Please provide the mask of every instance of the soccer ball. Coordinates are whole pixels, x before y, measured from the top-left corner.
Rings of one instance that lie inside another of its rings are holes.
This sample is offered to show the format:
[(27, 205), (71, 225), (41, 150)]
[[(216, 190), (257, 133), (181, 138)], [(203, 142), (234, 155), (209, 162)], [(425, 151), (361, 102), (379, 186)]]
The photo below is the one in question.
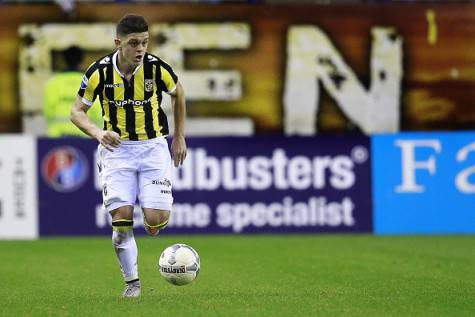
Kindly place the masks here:
[(174, 244), (174, 245), (167, 247), (162, 253), (159, 259), (159, 267), (160, 273), (165, 279), (167, 281), (172, 284), (182, 286), (190, 283), (198, 276), (200, 269), (200, 258), (197, 252), (191, 247), (185, 244)]

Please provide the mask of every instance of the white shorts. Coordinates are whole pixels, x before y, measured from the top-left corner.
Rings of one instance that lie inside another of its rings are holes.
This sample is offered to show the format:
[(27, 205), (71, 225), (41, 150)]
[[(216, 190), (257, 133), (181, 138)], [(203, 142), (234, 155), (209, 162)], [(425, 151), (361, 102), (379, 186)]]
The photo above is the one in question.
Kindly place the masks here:
[(138, 197), (139, 204), (143, 208), (150, 208), (170, 211), (173, 202), (171, 176), (172, 172), (172, 164), (167, 142), (164, 137), (158, 137), (153, 139), (141, 141), (122, 141), (121, 145), (112, 152), (109, 151), (99, 144), (98, 149), (98, 161), (99, 173), (103, 189), (103, 202), (106, 210), (110, 212), (120, 207), (127, 205), (134, 206)]

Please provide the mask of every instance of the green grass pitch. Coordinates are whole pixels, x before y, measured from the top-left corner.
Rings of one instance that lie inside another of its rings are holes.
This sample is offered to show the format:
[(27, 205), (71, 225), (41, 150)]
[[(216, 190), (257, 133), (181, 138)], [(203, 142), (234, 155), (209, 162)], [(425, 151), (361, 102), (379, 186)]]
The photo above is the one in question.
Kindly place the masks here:
[[(475, 236), (380, 237), (368, 235), (258, 235), (254, 236), (183, 236), (138, 237), (140, 275), (142, 282), (142, 297), (138, 299), (120, 299), (123, 284), (110, 238), (58, 238), (27, 242), (15, 241), (0, 241), (0, 316), (366, 316), (475, 316)], [(180, 287), (169, 284), (162, 279), (157, 269), (158, 256), (165, 247), (178, 242), (190, 244), (200, 253), (202, 263), (199, 278), (190, 285)]]

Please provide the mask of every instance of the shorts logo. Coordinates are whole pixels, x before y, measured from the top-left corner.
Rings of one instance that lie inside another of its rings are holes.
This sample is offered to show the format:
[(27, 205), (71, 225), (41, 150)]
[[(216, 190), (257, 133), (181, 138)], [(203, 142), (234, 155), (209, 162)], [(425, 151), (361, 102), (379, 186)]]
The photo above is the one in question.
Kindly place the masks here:
[(153, 80), (151, 79), (145, 79), (144, 86), (146, 92), (152, 92), (154, 87), (153, 82)]
[(171, 181), (169, 179), (165, 178), (162, 180), (154, 180), (153, 179), (152, 184), (159, 185), (163, 185), (167, 187), (171, 187)]
[(41, 169), (43, 178), (47, 185), (59, 192), (70, 192), (75, 190), (82, 186), (86, 180), (88, 175), (88, 162), (83, 153), (71, 146), (59, 146), (49, 151), (42, 160)]

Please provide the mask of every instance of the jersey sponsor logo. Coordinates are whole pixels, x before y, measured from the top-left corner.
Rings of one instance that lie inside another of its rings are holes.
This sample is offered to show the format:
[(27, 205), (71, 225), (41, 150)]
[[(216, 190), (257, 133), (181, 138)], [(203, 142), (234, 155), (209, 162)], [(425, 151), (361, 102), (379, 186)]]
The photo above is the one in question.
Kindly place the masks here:
[(152, 92), (153, 90), (154, 85), (153, 84), (153, 79), (145, 79), (144, 84), (144, 88), (146, 92)]
[(120, 108), (128, 105), (137, 106), (143, 106), (148, 104), (151, 102), (151, 98), (150, 98), (146, 100), (134, 100), (130, 99), (124, 100), (111, 100), (109, 101), (109, 105), (113, 105)]
[(122, 83), (117, 83), (113, 84), (105, 84), (104, 86), (107, 88), (117, 88), (122, 87), (125, 85)]
[(71, 192), (83, 185), (87, 178), (88, 172), (88, 162), (83, 153), (71, 146), (60, 146), (54, 148), (48, 152), (42, 160), (41, 169), (43, 178), (47, 185), (59, 192)]
[(86, 75), (84, 75), (81, 83), (80, 89), (86, 89), (88, 85), (88, 77), (87, 79)]

